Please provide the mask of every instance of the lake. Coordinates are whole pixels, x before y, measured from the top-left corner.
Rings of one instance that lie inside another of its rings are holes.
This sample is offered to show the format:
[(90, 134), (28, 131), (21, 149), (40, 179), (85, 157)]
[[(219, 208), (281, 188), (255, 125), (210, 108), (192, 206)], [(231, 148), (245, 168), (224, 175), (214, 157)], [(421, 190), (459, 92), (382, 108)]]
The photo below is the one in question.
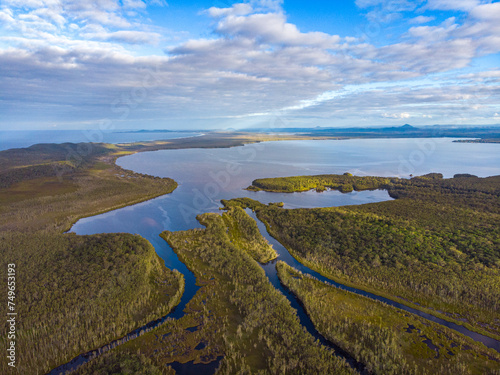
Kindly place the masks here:
[[(406, 177), (440, 171), (446, 178), (458, 173), (471, 173), (482, 177), (500, 174), (500, 145), (492, 144), (454, 143), (450, 139), (365, 139), (361, 140), (318, 141), (292, 141), (268, 142), (225, 149), (196, 149), (168, 150), (140, 153), (119, 158), (116, 163), (122, 167), (136, 172), (175, 179), (180, 185), (173, 193), (138, 204), (80, 220), (70, 230), (78, 234), (92, 234), (106, 232), (126, 232), (139, 234), (151, 242), (167, 267), (178, 270), (184, 274), (186, 281), (186, 290), (178, 307), (170, 316), (177, 319), (182, 315), (185, 304), (192, 298), (198, 289), (194, 276), (159, 235), (163, 230), (178, 231), (200, 226), (195, 215), (206, 212), (218, 212), (221, 199), (248, 197), (265, 203), (274, 202), (284, 202), (285, 208), (342, 206), (390, 200), (388, 193), (382, 190), (355, 192), (344, 194), (337, 191), (293, 193), (279, 193), (255, 192), (244, 190), (256, 178), (302, 175), (351, 173), (355, 175), (394, 176)], [(292, 301), (304, 326), (318, 339), (317, 333), (300, 305)], [(274, 265), (270, 264), (263, 267), (272, 283), (286, 295), (276, 278)], [(475, 336), (487, 345), (500, 351), (499, 342), (488, 338)], [(283, 247), (280, 259), (292, 261)]]

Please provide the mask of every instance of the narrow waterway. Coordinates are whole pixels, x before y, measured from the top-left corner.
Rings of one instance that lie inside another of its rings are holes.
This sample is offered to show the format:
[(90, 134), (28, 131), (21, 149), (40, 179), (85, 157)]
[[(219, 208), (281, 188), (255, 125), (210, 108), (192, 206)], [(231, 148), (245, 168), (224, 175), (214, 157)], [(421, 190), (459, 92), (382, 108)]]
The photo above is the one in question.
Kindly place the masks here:
[[(198, 291), (194, 274), (180, 261), (177, 255), (168, 244), (158, 235), (164, 230), (185, 230), (195, 227), (200, 227), (195, 214), (187, 221), (182, 220), (181, 216), (177, 216), (179, 220), (173, 220), (172, 216), (179, 215), (187, 196), (192, 197), (189, 193), (191, 185), (181, 183), (173, 193), (144, 202), (92, 217), (81, 219), (72, 227), (71, 232), (81, 235), (104, 233), (126, 232), (140, 235), (151, 242), (159, 256), (165, 261), (165, 265), (171, 269), (176, 269), (183, 274), (185, 281), (185, 291), (178, 306), (169, 314), (145, 325), (110, 343), (99, 348), (79, 355), (67, 363), (52, 370), (49, 374), (54, 375), (70, 373), (97, 356), (119, 345), (129, 341), (159, 326), (168, 319), (178, 319), (184, 316), (184, 309), (186, 305)], [(270, 202), (279, 197), (286, 202), (287, 206), (298, 207), (313, 207), (317, 204), (321, 206), (337, 206), (350, 203), (382, 201), (391, 199), (385, 191), (368, 191), (343, 194), (337, 191), (328, 191), (320, 194), (313, 192), (290, 194), (280, 194), (261, 192), (250, 192), (237, 189), (237, 195), (228, 198), (245, 195), (266, 202)], [(291, 293), (281, 288), (283, 292), (299, 312), (300, 322), (323, 344), (336, 350), (337, 355), (343, 356), (355, 368), (362, 369), (362, 365), (358, 363), (346, 353), (327, 341), (318, 333), (300, 304)], [(206, 366), (205, 372), (212, 368), (212, 374), (217, 367), (212, 364), (197, 364), (195, 368), (191, 363), (182, 364), (176, 362), (175, 366), (177, 373), (189, 373), (196, 368), (198, 372), (202, 366)], [(219, 212), (220, 204), (207, 211)], [(301, 194), (304, 198), (300, 199)]]
[(261, 222), (252, 210), (246, 209), (247, 213), (256, 220), (258, 226), (261, 233), (273, 247), (279, 255), (277, 259), (264, 265), (263, 267), (271, 283), (289, 298), (296, 309), (303, 325), (314, 335), (318, 334), (314, 327), (309, 328), (310, 319), (301, 315), (307, 315), (304, 309), (301, 305), (293, 304), (292, 298), (288, 297), (290, 293), (284, 288), (279, 280), (275, 264), (279, 259), (305, 274), (310, 275), (321, 281), (334, 286), (340, 289), (352, 292), (373, 299), (414, 314), (454, 330), (477, 341), (482, 343), (486, 346), (500, 352), (500, 341), (494, 339), (470, 330), (463, 326), (437, 317), (427, 313), (410, 307), (396, 301), (392, 300), (358, 289), (344, 285), (326, 277), (304, 265), (295, 259), (283, 245), (268, 233), (265, 224)]
[[(361, 373), (365, 373), (363, 364), (358, 362), (348, 353), (327, 339), (318, 332), (299, 300), (280, 282), (276, 268), (276, 263), (279, 259), (305, 274), (311, 275), (319, 280), (344, 290), (376, 300), (414, 314), (454, 330), (484, 344), (486, 346), (500, 352), (500, 342), (494, 339), (469, 330), (463, 326), (440, 318), (389, 299), (358, 289), (344, 285), (326, 277), (313, 270), (296, 260), (282, 244), (269, 234), (264, 223), (258, 219), (255, 213), (250, 208), (245, 211), (255, 220), (261, 233), (278, 253), (278, 258), (261, 266), (272, 285), (290, 300), (291, 305), (297, 312), (300, 322), (312, 336), (325, 346), (333, 350), (335, 355), (345, 358), (347, 362)], [(196, 293), (199, 288), (195, 283), (196, 279), (193, 273), (180, 261), (175, 253), (162, 238), (150, 239), (159, 254), (184, 275), (186, 283), (185, 291), (178, 306), (170, 314), (151, 322), (131, 332), (122, 338), (105, 345), (98, 349), (79, 355), (69, 362), (52, 370), (49, 374), (53, 375), (69, 373), (75, 370), (83, 364), (103, 353), (117, 346), (133, 339), (157, 327), (169, 319), (178, 319), (184, 316), (184, 308)], [(176, 372), (189, 374), (194, 365), (190, 363), (183, 364), (175, 362)], [(196, 369), (201, 371), (201, 367), (206, 366), (204, 373), (213, 373), (217, 367), (212, 364), (198, 364)]]
[[(153, 245), (157, 253), (173, 267), (172, 269), (176, 269), (183, 274), (185, 281), (185, 290), (178, 305), (167, 315), (159, 319), (150, 322), (138, 328), (119, 339), (115, 340), (108, 344), (104, 345), (97, 349), (78, 355), (70, 361), (54, 369), (47, 374), (52, 375), (57, 375), (70, 373), (79, 367), (107, 351), (136, 338), (154, 329), (170, 319), (178, 319), (184, 316), (184, 309), (186, 305), (194, 296), (200, 287), (196, 285), (196, 278), (192, 272), (182, 263), (167, 242), (158, 236), (155, 238), (147, 238)], [(183, 367), (189, 367), (190, 363), (184, 364), (176, 363), (176, 368), (179, 369), (178, 373), (182, 373), (181, 371)], [(213, 365), (208, 364), (206, 366), (212, 369)], [(215, 371), (216, 366), (210, 374)], [(200, 367), (203, 365), (195, 365)]]

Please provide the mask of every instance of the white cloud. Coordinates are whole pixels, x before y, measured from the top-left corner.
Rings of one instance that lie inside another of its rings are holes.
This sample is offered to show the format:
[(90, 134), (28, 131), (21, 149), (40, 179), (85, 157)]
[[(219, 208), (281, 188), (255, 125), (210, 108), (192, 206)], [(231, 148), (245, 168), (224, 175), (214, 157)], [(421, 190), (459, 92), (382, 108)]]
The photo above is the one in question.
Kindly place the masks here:
[(412, 11), (416, 9), (424, 0), (356, 0), (355, 2), (358, 7), (362, 9), (372, 8), (372, 10), (366, 14), (367, 18), (372, 22), (381, 23), (389, 23), (402, 17), (401, 13)]
[(479, 0), (428, 0), (426, 7), (427, 9), (438, 10), (452, 10), (469, 11), (480, 4)]
[(57, 25), (60, 26), (65, 25), (66, 21), (65, 17), (61, 14), (61, 9), (51, 8), (40, 8), (42, 9), (37, 9), (30, 13), (41, 17), (53, 22)]
[(356, 0), (355, 3), (357, 7), (361, 8), (365, 8), (374, 6), (382, 4), (385, 1), (383, 0)]
[(230, 15), (234, 15), (236, 16), (249, 14), (253, 12), (253, 8), (250, 4), (242, 3), (238, 3), (229, 8), (222, 8), (212, 7), (207, 10), (207, 12), (210, 16), (215, 18), (218, 17), (224, 17)]
[(405, 112), (403, 113), (396, 113), (390, 114), (392, 113), (386, 113), (382, 114), (382, 117), (385, 118), (402, 119), (407, 119), (411, 117), (411, 116), (409, 113)]
[(11, 10), (9, 9), (2, 9), (4, 10), (0, 10), (0, 20), (5, 26), (10, 27), (15, 23), (15, 19), (13, 18), (13, 14)]
[(104, 28), (100, 27), (88, 27), (84, 29), (88, 32), (80, 34), (83, 36), (90, 39), (109, 41), (113, 41), (131, 44), (156, 44), (161, 40), (161, 35), (157, 33), (153, 32), (147, 32), (131, 30), (123, 30), (112, 32), (107, 32)]
[(417, 17), (410, 19), (409, 22), (411, 24), (423, 24), (431, 22), (436, 19), (435, 18), (434, 16), (417, 16)]
[[(154, 86), (132, 116), (153, 118), (182, 117), (241, 119), (248, 117), (265, 117), (278, 111), (302, 118), (343, 118), (347, 120), (363, 117), (385, 118), (393, 122), (409, 118), (440, 120), (445, 114), (451, 118), (483, 118), (500, 110), (499, 70), (480, 71), (446, 80), (419, 82), (419, 78), (427, 76), (442, 77), (442, 73), (470, 66), (476, 57), (500, 50), (500, 34), (496, 20), (498, 4), (483, 4), (473, 8), (467, 18), (450, 18), (438, 26), (421, 25), (434, 19), (424, 15), (410, 19), (412, 25), (398, 43), (376, 46), (352, 37), (342, 38), (322, 32), (303, 32), (288, 20), (278, 2), (255, 1), (224, 8), (211, 8), (203, 14), (214, 18), (214, 31), (209, 38), (197, 38), (166, 48), (161, 30), (141, 22), (146, 18), (127, 15), (131, 8), (145, 16), (144, 2), (131, 1), (127, 3), (109, 0), (91, 2), (27, 0), (25, 9), (15, 0), (8, 0), (11, 7), (0, 9), (0, 16), (4, 29), (11, 28), (0, 40), (10, 48), (0, 50), (0, 109), (28, 98), (25, 113), (57, 107), (74, 117), (93, 119), (98, 114), (114, 115), (112, 103), (145, 84), (145, 79), (152, 79)], [(395, 15), (421, 5), (420, 1), (402, 1), (393, 6)], [(158, 53), (143, 57), (138, 55), (139, 46), (158, 43)], [(386, 6), (388, 1), (358, 0), (358, 7)], [(161, 55), (162, 48), (168, 56)]]
[(500, 3), (496, 2), (498, 3), (494, 3), (479, 5), (470, 10), (470, 17), (480, 20), (484, 20), (495, 21), (497, 24), (500, 19)]
[(433, 42), (445, 40), (451, 35), (451, 33), (459, 27), (459, 25), (455, 23), (455, 18), (451, 17), (438, 26), (423, 26), (411, 27), (408, 32), (414, 37), (420, 38), (422, 40), (426, 40), (430, 42)]
[(336, 44), (340, 42), (340, 37), (326, 34), (321, 32), (315, 32), (301, 33), (295, 25), (286, 22), (286, 17), (281, 13), (269, 13), (265, 14), (255, 14), (247, 16), (238, 16), (230, 15), (219, 21), (216, 31), (224, 36), (241, 36), (247, 38), (260, 40), (260, 42), (273, 44), (321, 46), (328, 48), (333, 48)]
[(123, 0), (123, 4), (125, 8), (136, 9), (145, 9), (147, 5), (146, 4), (146, 3), (140, 0)]

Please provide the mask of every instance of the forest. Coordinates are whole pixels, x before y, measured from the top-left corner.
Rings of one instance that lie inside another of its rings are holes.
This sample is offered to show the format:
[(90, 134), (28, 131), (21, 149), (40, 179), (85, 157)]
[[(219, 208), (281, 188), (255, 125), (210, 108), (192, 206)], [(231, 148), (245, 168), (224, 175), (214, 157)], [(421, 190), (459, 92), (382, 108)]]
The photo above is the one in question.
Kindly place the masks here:
[[(178, 184), (171, 179), (145, 175), (122, 169), (114, 163), (117, 157), (143, 151), (197, 147), (229, 147), (276, 138), (271, 136), (236, 134), (209, 135), (203, 137), (118, 145), (89, 143), (41, 144), (21, 149), (12, 149), (0, 152), (0, 263), (4, 265), (15, 262), (19, 270), (19, 305), (24, 318), (19, 333), (22, 366), (17, 369), (18, 373), (36, 373), (45, 372), (81, 353), (89, 351), (118, 338), (149, 320), (153, 320), (165, 315), (178, 303), (184, 287), (182, 276), (165, 268), (148, 243), (142, 238), (125, 234), (87, 236), (82, 237), (64, 233), (80, 218), (97, 214), (150, 199), (173, 191)], [(247, 224), (234, 227), (242, 241), (256, 230)], [(258, 259), (273, 259), (273, 250), (263, 247)], [(1, 332), (4, 341), (7, 325), (2, 325)], [(6, 364), (3, 360), (0, 372), (4, 373)], [(257, 243), (248, 243), (250, 247), (257, 248)], [(126, 274), (129, 269), (138, 271)], [(132, 284), (138, 289), (132, 291)]]
[[(409, 179), (342, 176), (308, 176), (260, 180), (255, 180), (253, 186), (271, 191), (299, 191), (321, 187), (340, 189), (347, 183), (362, 189), (367, 186), (385, 188), (395, 200), (370, 204), (332, 208), (287, 210), (274, 205), (267, 206), (237, 199), (234, 204), (255, 209), (258, 217), (268, 225), (271, 234), (283, 244), (303, 263), (331, 278), (394, 299), (439, 316), (459, 322), (496, 338), (500, 333), (499, 311), (500, 307), (500, 176), (481, 178), (469, 175), (458, 175), (450, 179), (443, 179), (439, 173)], [(357, 184), (366, 178), (368, 182)]]
[[(239, 207), (246, 203), (258, 211), (268, 207), (247, 198), (223, 201), (225, 212), (221, 215), (211, 213), (197, 216), (206, 229), (194, 229), (182, 232), (163, 232), (162, 237), (169, 243), (180, 258), (195, 274), (201, 287), (186, 307), (186, 313), (181, 319), (168, 321), (157, 329), (119, 347), (111, 354), (112, 358), (102, 357), (81, 367), (78, 374), (88, 374), (98, 370), (103, 374), (118, 366), (131, 366), (138, 361), (151, 369), (151, 374), (170, 374), (176, 362), (197, 365), (214, 363), (218, 374), (314, 374), (359, 373), (359, 369), (350, 367), (331, 350), (313, 342), (312, 337), (301, 327), (296, 314), (287, 299), (272, 286), (257, 263), (259, 249), (242, 243), (240, 230), (246, 232), (245, 241), (267, 248), (266, 242), (257, 231), (240, 229), (245, 227), (254, 228), (255, 222)], [(441, 374), (446, 375), (485, 374), (498, 375), (499, 354), (452, 330), (414, 315), (358, 295), (343, 291), (302, 274), (279, 260), (276, 265), (281, 282), (298, 297), (320, 333), (364, 365), (364, 374)]]
[[(99, 347), (122, 336), (148, 322), (166, 315), (179, 301), (184, 289), (184, 278), (179, 272), (168, 270), (150, 243), (138, 236), (127, 234), (80, 236), (62, 233), (81, 217), (102, 212), (171, 192), (177, 185), (175, 181), (134, 173), (114, 165), (116, 146), (100, 144), (42, 144), (23, 149), (15, 149), (0, 152), (0, 266), (5, 270), (7, 264), (17, 264), (16, 307), (20, 318), (17, 328), (17, 339), (18, 364), (15, 371), (20, 374), (45, 373), (79, 354)], [(6, 325), (1, 325), (1, 345), (6, 344)], [(0, 373), (7, 373), (7, 363), (0, 360)]]
[[(19, 354), (17, 373), (24, 374), (45, 373), (81, 353), (103, 345), (154, 319), (166, 315), (179, 301), (184, 289), (184, 278), (179, 272), (167, 270), (149, 242), (138, 236), (127, 234), (107, 234), (88, 236), (37, 232), (27, 235), (17, 232), (2, 232), (0, 236), (0, 266), (6, 270), (6, 263), (15, 263), (18, 274), (16, 306), (19, 319), (17, 327), (17, 350)], [(6, 362), (1, 360), (0, 373), (9, 374)], [(2, 346), (7, 347), (7, 336), (2, 332), (0, 341)]]
[(359, 361), (365, 364), (367, 371), (374, 374), (387, 375), (407, 374), (424, 375), (438, 374), (442, 375), (483, 374), (495, 374), (500, 356), (494, 350), (487, 350), (480, 344), (452, 330), (378, 301), (333, 287), (303, 274), (282, 262), (278, 262), (277, 267), (281, 282), (297, 296), (305, 307), (316, 327), (323, 335), (353, 355)]

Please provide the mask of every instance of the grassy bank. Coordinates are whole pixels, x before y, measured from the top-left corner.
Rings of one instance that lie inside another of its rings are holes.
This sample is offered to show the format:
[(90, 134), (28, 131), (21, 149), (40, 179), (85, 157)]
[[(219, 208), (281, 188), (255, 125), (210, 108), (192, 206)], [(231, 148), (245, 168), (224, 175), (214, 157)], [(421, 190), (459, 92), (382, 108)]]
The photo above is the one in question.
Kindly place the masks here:
[[(295, 373), (307, 371), (315, 373), (348, 373), (344, 364), (325, 349), (315, 344), (313, 339), (301, 326), (295, 312), (286, 298), (273, 288), (265, 276), (264, 272), (248, 254), (232, 244), (230, 238), (226, 233), (228, 228), (221, 217), (215, 214), (204, 214), (198, 218), (207, 229), (175, 233), (165, 232), (164, 237), (175, 250), (184, 256), (194, 257), (209, 265), (210, 269), (217, 270), (219, 274), (227, 280), (224, 289), (229, 292), (229, 300), (238, 310), (241, 319), (236, 334), (238, 340), (250, 347), (254, 346), (253, 354), (269, 373)], [(222, 362), (222, 373), (230, 373), (230, 359)], [(238, 354), (230, 352), (228, 358), (244, 357), (244, 352)], [(239, 362), (234, 362), (231, 367), (237, 366)], [(195, 273), (200, 272), (194, 268)]]
[(113, 145), (89, 145), (91, 152), (78, 160), (66, 160), (64, 152), (74, 146), (62, 145), (41, 145), (33, 148), (0, 152), (0, 178), (3, 182), (0, 191), (0, 230), (26, 230), (65, 231), (79, 218), (93, 215), (172, 192), (177, 186), (176, 181), (136, 173), (122, 169), (114, 164), (112, 156), (116, 151)]
[[(214, 134), (203, 137), (119, 145), (101, 144), (42, 144), (23, 149), (13, 149), (0, 152), (0, 235), (2, 239), (0, 257), (1, 265), (15, 262), (19, 271), (17, 282), (19, 286), (19, 310), (23, 315), (23, 323), (19, 325), (18, 346), (23, 365), (18, 368), (21, 373), (33, 373), (46, 371), (82, 352), (86, 352), (121, 336), (145, 322), (166, 314), (179, 300), (183, 286), (178, 274), (168, 271), (158, 259), (152, 260), (154, 252), (144, 240), (136, 236), (124, 235), (103, 235), (89, 236), (61, 235), (79, 218), (93, 215), (150, 199), (173, 191), (177, 187), (176, 181), (130, 172), (115, 165), (116, 157), (144, 151), (198, 147), (231, 147), (259, 141), (281, 139), (273, 136), (234, 134)], [(247, 239), (253, 228), (245, 225), (234, 228), (236, 236)], [(246, 251), (259, 250), (257, 243), (252, 243)], [(130, 249), (148, 249), (130, 256)], [(270, 249), (263, 249), (262, 256)], [(161, 285), (156, 283), (163, 276)], [(7, 327), (3, 325), (2, 334)]]
[(308, 191), (314, 189), (319, 192), (324, 191), (328, 188), (340, 191), (346, 193), (355, 190), (357, 191), (387, 188), (391, 182), (392, 179), (380, 177), (358, 177), (347, 173), (343, 175), (329, 175), (307, 176), (297, 176), (282, 178), (270, 178), (253, 180), (253, 184), (246, 189), (256, 191), (263, 190), (271, 192), (282, 192), (287, 193)]
[(114, 163), (118, 157), (140, 152), (192, 148), (224, 148), (240, 146), (251, 143), (267, 141), (309, 139), (335, 139), (337, 138), (237, 133), (210, 133), (205, 136), (158, 141), (123, 144), (83, 143), (41, 144), (21, 149), (13, 149), (0, 152), (0, 231), (11, 230), (46, 230), (65, 231), (80, 218), (94, 215), (144, 201), (173, 191), (177, 186), (176, 182), (168, 178), (160, 178), (132, 172), (119, 167)]
[(450, 375), (473, 374), (497, 374), (500, 360), (498, 353), (452, 330), (414, 315), (362, 296), (335, 288), (303, 274), (282, 262), (278, 262), (277, 267), (281, 282), (295, 294), (301, 301), (319, 332), (351, 354), (359, 361), (363, 362), (371, 373), (387, 375), (394, 374), (413, 374), (417, 375), (434, 374)]
[(79, 368), (79, 369), (72, 374), (77, 375), (98, 375), (121, 374), (148, 375), (176, 375), (175, 371), (169, 367), (158, 366), (150, 359), (141, 354), (135, 354), (113, 351), (104, 354)]

